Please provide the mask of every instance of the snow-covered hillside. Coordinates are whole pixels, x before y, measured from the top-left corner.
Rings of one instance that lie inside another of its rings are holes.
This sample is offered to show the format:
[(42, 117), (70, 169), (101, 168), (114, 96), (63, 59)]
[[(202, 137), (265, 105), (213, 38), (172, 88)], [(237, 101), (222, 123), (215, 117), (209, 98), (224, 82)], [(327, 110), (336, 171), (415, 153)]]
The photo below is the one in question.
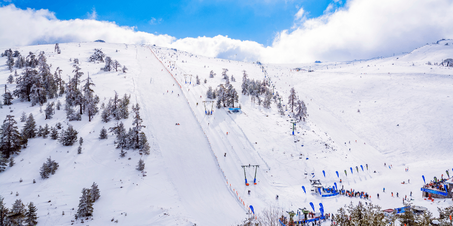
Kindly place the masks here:
[[(44, 107), (36, 106), (14, 99), (12, 105), (0, 108), (0, 119), (5, 119), (6, 115), (14, 115), (19, 127), (24, 125), (19, 119), (23, 112), (33, 115), (38, 125), (62, 123), (65, 128), (72, 124), (84, 141), (82, 154), (77, 153), (78, 145), (66, 147), (54, 140), (39, 138), (30, 139), (27, 148), (14, 156), (16, 164), (0, 174), (0, 194), (9, 208), (17, 198), (26, 203), (32, 202), (38, 207), (39, 225), (70, 225), (77, 210), (82, 189), (90, 187), (94, 181), (99, 185), (101, 197), (94, 205), (93, 219), (85, 223), (91, 225), (106, 225), (110, 224), (127, 225), (236, 225), (246, 218), (252, 205), (256, 214), (260, 215), (265, 208), (280, 207), (287, 211), (310, 206), (308, 202), (323, 203), (326, 212), (335, 214), (338, 208), (361, 199), (341, 196), (325, 198), (303, 192), (301, 185), (309, 189), (312, 175), (329, 187), (335, 182), (343, 188), (369, 192), (372, 202), (386, 208), (402, 207), (401, 197), (413, 193), (413, 204), (425, 206), (436, 214), (436, 207), (452, 205), (452, 201), (428, 202), (421, 197), (422, 175), (428, 178), (439, 177), (452, 167), (453, 119), (450, 115), (453, 110), (453, 68), (428, 64), (440, 63), (444, 58), (453, 58), (453, 43), (447, 40), (436, 44), (424, 46), (408, 54), (389, 58), (343, 63), (326, 63), (306, 65), (262, 65), (200, 56), (175, 50), (153, 46), (100, 43), (76, 43), (60, 44), (61, 54), (54, 53), (54, 44), (15, 48), (25, 57), (30, 52), (38, 53), (44, 51), (53, 73), (59, 66), (66, 81), (73, 75), (73, 59), (78, 57), (85, 79), (88, 73), (95, 84), (94, 91), (105, 105), (116, 91), (119, 95), (131, 94), (131, 104), (138, 103), (151, 149), (151, 155), (140, 155), (138, 151), (129, 150), (123, 159), (114, 145), (114, 135), (110, 132), (108, 140), (99, 140), (99, 130), (117, 125), (116, 119), (104, 124), (99, 113), (89, 123), (87, 115), (82, 115), (82, 121), (67, 121), (64, 109), (57, 111), (53, 119), (45, 120)], [(269, 110), (252, 101), (250, 96), (240, 94), (244, 69), (251, 79), (268, 81), (275, 93), (279, 92), (282, 104), (287, 104), (290, 89), (294, 87), (298, 95), (307, 105), (308, 115), (306, 122), (297, 123), (294, 136), (288, 110), (283, 117), (279, 114), (275, 102)], [(207, 89), (226, 83), (221, 74), (224, 67), (237, 79), (231, 83), (239, 94), (240, 113), (232, 113), (226, 108), (214, 109), (213, 115), (206, 115), (204, 111), (212, 109), (212, 104), (205, 104)], [(99, 69), (105, 65), (87, 62), (95, 48), (101, 48), (105, 54), (127, 66), (128, 72), (104, 72)], [(39, 169), (49, 156), (61, 166), (49, 179), (41, 179)], [(0, 60), (0, 84), (2, 89), (10, 74), (3, 56)], [(257, 185), (252, 184), (256, 168), (245, 166), (245, 174), (251, 186), (244, 183), (244, 166), (260, 165), (256, 171)], [(145, 175), (135, 169), (139, 159), (145, 160)], [(361, 165), (369, 168), (350, 174), (350, 169)], [(127, 128), (132, 126), (132, 116), (122, 121)], [(297, 67), (315, 70), (311, 72), (292, 70)], [(390, 192), (399, 192), (400, 198), (391, 197)], [(217, 74), (214, 78), (208, 78), (211, 70)], [(10, 91), (16, 89), (14, 84), (7, 84)], [(63, 105), (66, 99), (62, 96), (58, 98)], [(201, 83), (196, 85), (196, 75)]]

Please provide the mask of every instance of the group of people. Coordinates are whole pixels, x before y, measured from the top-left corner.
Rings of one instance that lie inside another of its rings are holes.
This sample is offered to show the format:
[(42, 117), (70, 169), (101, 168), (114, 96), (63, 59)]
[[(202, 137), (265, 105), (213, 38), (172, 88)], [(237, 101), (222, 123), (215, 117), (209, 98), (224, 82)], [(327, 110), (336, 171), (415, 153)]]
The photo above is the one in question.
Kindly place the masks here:
[(357, 197), (365, 199), (367, 199), (371, 198), (369, 194), (366, 192), (360, 191), (356, 191), (352, 189), (348, 190), (343, 189), (339, 190), (339, 192), (340, 195), (344, 195), (348, 197)]

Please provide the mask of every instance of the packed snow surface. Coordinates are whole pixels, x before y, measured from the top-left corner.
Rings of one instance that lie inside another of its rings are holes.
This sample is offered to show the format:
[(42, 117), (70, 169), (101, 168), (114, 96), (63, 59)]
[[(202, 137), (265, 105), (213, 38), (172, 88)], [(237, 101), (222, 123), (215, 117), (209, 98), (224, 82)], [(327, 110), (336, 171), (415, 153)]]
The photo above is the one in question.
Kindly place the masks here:
[[(453, 43), (448, 40), (437, 44), (427, 45), (405, 55), (363, 61), (294, 65), (262, 65), (200, 56), (185, 52), (155, 46), (97, 43), (76, 43), (60, 44), (61, 54), (54, 53), (54, 45), (43, 45), (14, 48), (23, 54), (44, 52), (53, 72), (59, 66), (66, 81), (73, 75), (73, 59), (78, 57), (85, 79), (88, 73), (95, 83), (94, 91), (105, 105), (116, 91), (120, 96), (131, 94), (131, 104), (138, 103), (151, 149), (151, 155), (140, 155), (137, 151), (129, 150), (123, 159), (114, 145), (114, 135), (110, 132), (108, 140), (99, 140), (99, 130), (117, 125), (116, 119), (103, 124), (99, 113), (89, 123), (86, 115), (82, 115), (82, 121), (67, 121), (64, 109), (57, 111), (52, 120), (45, 120), (44, 108), (14, 99), (13, 104), (0, 110), (0, 118), (4, 119), (8, 113), (14, 115), (20, 130), (24, 124), (19, 119), (23, 112), (33, 115), (38, 125), (62, 123), (65, 128), (70, 123), (84, 140), (82, 154), (77, 154), (78, 144), (66, 148), (53, 139), (31, 138), (27, 148), (14, 156), (16, 164), (0, 174), (0, 194), (9, 208), (17, 198), (26, 203), (33, 202), (38, 208), (39, 225), (71, 225), (83, 189), (96, 182), (102, 195), (94, 205), (93, 219), (85, 223), (91, 225), (113, 225), (112, 219), (118, 220), (117, 225), (237, 225), (247, 217), (251, 206), (258, 215), (265, 209), (278, 207), (288, 211), (309, 206), (310, 202), (323, 204), (326, 213), (334, 213), (342, 206), (364, 200), (342, 196), (323, 198), (310, 193), (309, 179), (318, 178), (325, 186), (333, 186), (335, 181), (339, 187), (367, 192), (373, 197), (369, 201), (385, 209), (403, 206), (402, 198), (412, 192), (413, 204), (427, 207), (432, 213), (437, 213), (437, 208), (453, 205), (451, 200), (426, 201), (421, 196), (422, 174), (429, 180), (453, 170), (451, 145), (453, 141), (453, 68), (433, 64), (453, 56)], [(234, 113), (225, 108), (218, 109), (205, 97), (209, 86), (214, 89), (225, 82), (221, 75), (223, 67), (228, 69), (227, 75), (235, 77), (236, 82), (231, 82), (239, 94), (240, 113)], [(280, 97), (267, 109), (240, 93), (244, 69), (250, 79), (268, 80), (274, 93), (279, 93)], [(305, 121), (296, 123), (295, 135), (292, 135), (291, 110), (286, 106), (291, 87), (307, 105), (309, 115)], [(101, 48), (105, 54), (127, 66), (128, 73), (100, 71), (104, 64), (87, 62), (95, 48)], [(39, 169), (49, 156), (61, 166), (49, 179), (40, 179)], [(3, 57), (0, 69), (0, 81), (3, 88), (10, 73)], [(146, 166), (143, 174), (135, 169), (139, 159), (144, 159)], [(285, 116), (279, 115), (276, 105), (280, 100), (285, 106)], [(126, 128), (132, 127), (132, 115), (123, 121)], [(6, 85), (11, 92), (16, 87), (14, 83)], [(214, 78), (208, 78), (211, 69), (217, 74)], [(253, 184), (256, 168), (252, 165), (259, 165), (256, 171), (257, 184)], [(399, 198), (390, 196), (391, 192), (399, 193)], [(66, 99), (62, 96), (58, 98), (63, 105)], [(244, 172), (250, 185), (245, 185)], [(214, 111), (211, 116), (204, 113), (210, 110)], [(196, 85), (196, 75), (202, 83)]]

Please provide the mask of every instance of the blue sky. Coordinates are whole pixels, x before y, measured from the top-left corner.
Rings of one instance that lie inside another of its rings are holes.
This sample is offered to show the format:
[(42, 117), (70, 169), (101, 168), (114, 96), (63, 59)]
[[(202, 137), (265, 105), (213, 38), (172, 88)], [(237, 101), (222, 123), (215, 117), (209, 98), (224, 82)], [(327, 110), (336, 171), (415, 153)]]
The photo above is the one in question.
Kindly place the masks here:
[[(270, 45), (278, 32), (292, 27), (294, 22), (294, 16), (302, 6), (308, 18), (319, 17), (331, 2), (335, 1), (329, 0), (228, 0), (203, 0), (183, 1), (179, 0), (139, 1), (135, 0), (123, 1), (90, 1), (86, 0), (70, 1), (38, 0), (12, 0), (11, 2), (18, 8), (47, 9), (55, 13), (56, 17), (61, 20), (66, 20), (79, 18), (84, 19), (93, 15), (93, 9), (96, 13), (96, 19), (103, 21), (113, 21), (120, 26), (136, 27), (136, 30), (157, 34), (167, 34), (177, 38), (205, 36), (212, 37), (219, 35), (227, 36), (234, 39), (255, 41), (266, 46)], [(345, 4), (336, 0), (335, 5)]]
[(89, 1), (85, 0), (73, 1), (27, 0), (0, 0), (0, 46), (4, 47), (73, 42), (88, 42), (101, 39), (111, 43), (150, 44), (178, 49), (205, 56), (248, 61), (261, 61), (265, 63), (295, 63), (320, 61), (345, 61), (390, 56), (412, 51), (416, 48), (443, 38), (453, 38), (453, 31), (450, 26), (453, 22), (453, 0), (274, 0), (239, 0), (135, 1)]

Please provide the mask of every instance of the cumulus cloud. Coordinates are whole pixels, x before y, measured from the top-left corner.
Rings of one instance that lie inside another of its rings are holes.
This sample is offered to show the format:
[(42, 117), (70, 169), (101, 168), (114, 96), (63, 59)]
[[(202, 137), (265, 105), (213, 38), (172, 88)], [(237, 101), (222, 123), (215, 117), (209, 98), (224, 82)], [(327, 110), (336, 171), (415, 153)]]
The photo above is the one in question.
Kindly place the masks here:
[[(316, 18), (307, 19), (305, 10), (301, 7), (294, 16), (294, 24), (291, 30), (285, 30), (278, 32), (271, 46), (266, 47), (253, 41), (244, 41), (232, 39), (227, 36), (203, 37), (177, 39), (169, 35), (156, 35), (149, 33), (137, 31), (132, 27), (121, 27), (113, 22), (92, 20), (96, 15), (95, 10), (90, 14), (92, 19), (58, 20), (53, 13), (47, 10), (18, 9), (13, 5), (0, 7), (0, 45), (7, 47), (43, 43), (92, 41), (98, 39), (102, 39), (108, 42), (140, 44), (155, 44), (159, 46), (171, 47), (201, 55), (239, 60), (253, 61), (258, 60), (270, 63), (288, 63), (311, 62), (315, 60), (336, 61), (371, 58), (409, 51), (426, 43), (435, 41), (442, 38), (452, 38), (453, 34), (451, 27), (453, 23), (453, 2), (449, 0), (349, 0), (344, 7), (338, 8), (342, 1), (338, 0), (325, 10), (325, 14)], [(152, 18), (149, 23), (158, 23), (159, 19)]]

